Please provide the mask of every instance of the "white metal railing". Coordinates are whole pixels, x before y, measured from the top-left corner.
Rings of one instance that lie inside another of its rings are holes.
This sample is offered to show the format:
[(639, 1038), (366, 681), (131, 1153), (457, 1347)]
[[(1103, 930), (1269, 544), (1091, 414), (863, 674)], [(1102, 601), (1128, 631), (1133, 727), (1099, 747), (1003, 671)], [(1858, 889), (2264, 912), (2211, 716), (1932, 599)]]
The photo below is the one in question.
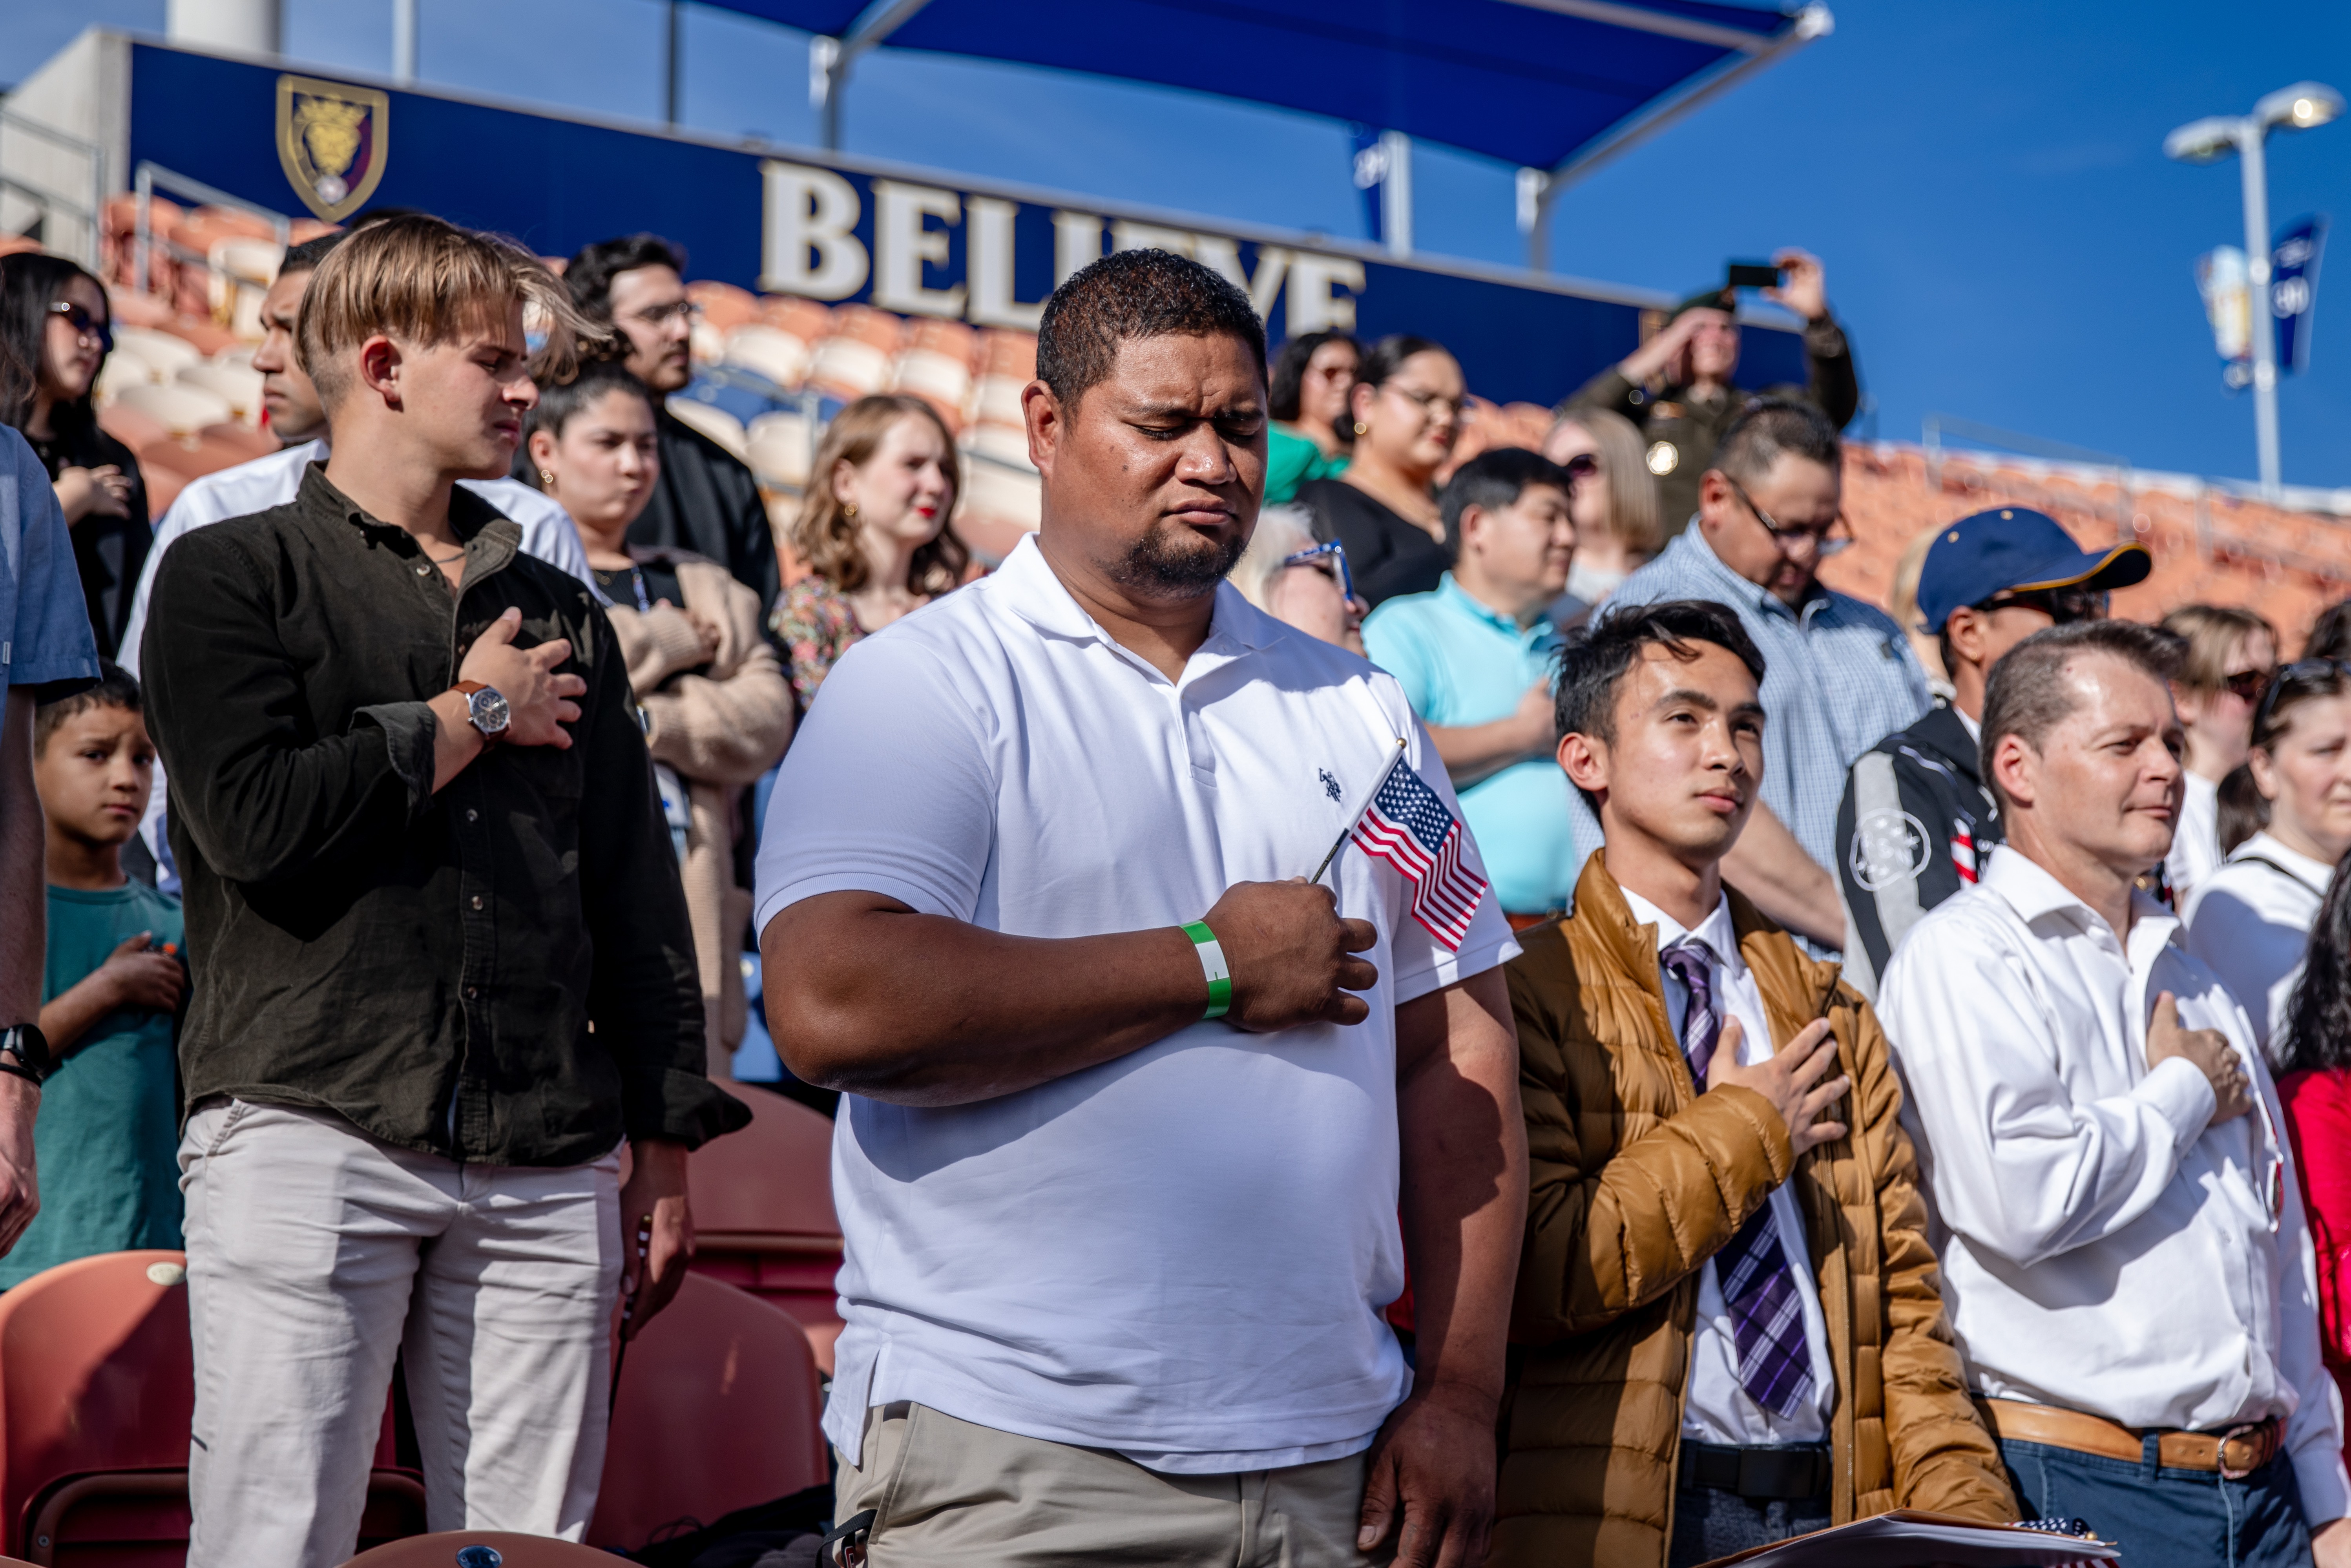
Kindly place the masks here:
[(269, 223), (281, 247), (290, 243), (290, 217), (146, 160), (138, 163), (134, 177), (135, 212), (133, 283), (138, 293), (149, 291), (152, 251), (158, 244), (175, 259), (228, 277), (235, 277), (205, 256), (166, 238), (157, 240), (151, 219), (153, 196), (158, 186), (208, 204), (243, 212)]
[(0, 170), (0, 189), (15, 192), (42, 207), (44, 217), (44, 242), (47, 243), (47, 215), (57, 211), (83, 222), (86, 236), (81, 261), (95, 275), (101, 267), (102, 219), (106, 186), (104, 150), (99, 145), (16, 110), (0, 106), (0, 132), (14, 131), (39, 139), (86, 160), (89, 169), (86, 194), (78, 198)]

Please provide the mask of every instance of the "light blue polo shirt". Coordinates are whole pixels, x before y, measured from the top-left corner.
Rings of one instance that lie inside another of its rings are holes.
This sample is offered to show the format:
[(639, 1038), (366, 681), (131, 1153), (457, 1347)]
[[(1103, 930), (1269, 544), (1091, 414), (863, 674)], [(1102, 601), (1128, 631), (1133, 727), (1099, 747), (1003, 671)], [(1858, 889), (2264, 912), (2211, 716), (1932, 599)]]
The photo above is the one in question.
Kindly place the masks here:
[[(1368, 657), (1397, 678), (1414, 711), (1426, 725), (1443, 727), (1472, 727), (1509, 717), (1531, 685), (1550, 683), (1561, 635), (1546, 618), (1524, 628), (1476, 600), (1447, 572), (1436, 591), (1390, 598), (1364, 622), (1363, 634)], [(1479, 847), (1504, 911), (1536, 915), (1569, 904), (1580, 861), (1570, 823), (1570, 784), (1553, 759), (1546, 756), (1515, 764), (1458, 792), (1464, 818)]]

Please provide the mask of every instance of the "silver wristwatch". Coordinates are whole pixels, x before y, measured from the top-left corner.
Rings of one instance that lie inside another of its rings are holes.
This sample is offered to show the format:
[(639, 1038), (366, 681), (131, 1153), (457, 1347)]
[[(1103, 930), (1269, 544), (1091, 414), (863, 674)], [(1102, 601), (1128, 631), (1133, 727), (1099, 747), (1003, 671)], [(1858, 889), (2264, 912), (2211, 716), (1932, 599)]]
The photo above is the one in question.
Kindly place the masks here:
[(453, 688), (466, 697), (469, 720), (488, 743), (495, 744), (505, 737), (511, 721), (511, 710), (507, 699), (496, 688), (477, 681), (461, 680)]

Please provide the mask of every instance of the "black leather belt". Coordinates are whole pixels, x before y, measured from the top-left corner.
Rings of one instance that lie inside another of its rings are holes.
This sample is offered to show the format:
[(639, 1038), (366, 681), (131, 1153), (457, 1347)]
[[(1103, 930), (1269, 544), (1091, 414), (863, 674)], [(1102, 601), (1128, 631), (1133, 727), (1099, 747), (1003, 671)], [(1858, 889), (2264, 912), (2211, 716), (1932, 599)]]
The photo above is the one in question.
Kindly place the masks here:
[(1789, 1500), (1823, 1497), (1831, 1490), (1834, 1461), (1827, 1444), (1779, 1447), (1744, 1447), (1708, 1444), (1684, 1439), (1680, 1453), (1681, 1486), (1729, 1492), (1750, 1500)]

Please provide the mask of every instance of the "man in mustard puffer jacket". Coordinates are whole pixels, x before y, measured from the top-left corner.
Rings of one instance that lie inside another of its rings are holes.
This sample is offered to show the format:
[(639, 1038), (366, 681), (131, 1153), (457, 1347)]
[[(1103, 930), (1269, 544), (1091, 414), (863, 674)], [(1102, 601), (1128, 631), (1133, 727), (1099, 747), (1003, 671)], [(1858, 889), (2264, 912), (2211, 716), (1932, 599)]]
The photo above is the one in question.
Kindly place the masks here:
[(1515, 1308), (1493, 1564), (1680, 1567), (1898, 1506), (1997, 1522), (2018, 1517), (2001, 1458), (1975, 1415), (1942, 1309), (1912, 1150), (1897, 1122), (1901, 1090), (1869, 1006), (1720, 880), (1719, 863), (1750, 812), (1762, 770), (1761, 657), (1729, 607), (1684, 600), (1609, 616), (1562, 657), (1557, 697), (1561, 765), (1602, 818), (1607, 847), (1586, 863), (1570, 917), (1523, 934), (1524, 955), (1509, 966), (1531, 1147), (1531, 1198)]

